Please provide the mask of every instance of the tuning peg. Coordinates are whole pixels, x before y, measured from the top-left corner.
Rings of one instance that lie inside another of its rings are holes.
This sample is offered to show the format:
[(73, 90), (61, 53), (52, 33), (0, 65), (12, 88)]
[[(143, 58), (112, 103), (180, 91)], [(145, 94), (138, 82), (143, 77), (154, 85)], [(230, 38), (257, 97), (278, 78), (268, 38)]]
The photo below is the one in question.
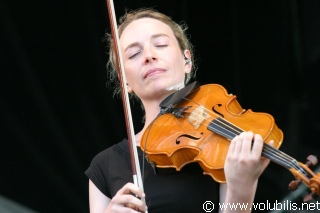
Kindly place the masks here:
[(298, 180), (294, 180), (290, 182), (289, 186), (289, 190), (294, 191), (297, 189), (299, 188), (297, 187), (301, 184), (301, 180), (297, 179)]
[(303, 202), (310, 202), (310, 201), (315, 199), (317, 196), (317, 194), (315, 193), (310, 193), (310, 194), (304, 197)]
[(306, 164), (308, 167), (315, 166), (318, 162), (318, 161), (317, 157), (313, 155), (309, 155), (307, 158), (307, 160)]

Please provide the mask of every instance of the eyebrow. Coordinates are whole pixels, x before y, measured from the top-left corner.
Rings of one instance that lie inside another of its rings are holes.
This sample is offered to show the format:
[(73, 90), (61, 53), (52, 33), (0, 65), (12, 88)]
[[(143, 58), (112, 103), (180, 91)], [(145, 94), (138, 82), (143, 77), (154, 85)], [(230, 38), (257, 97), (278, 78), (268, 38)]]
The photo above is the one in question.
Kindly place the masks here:
[[(151, 37), (151, 39), (154, 39), (160, 37), (164, 37), (162, 36), (166, 37), (170, 37), (166, 34), (162, 33), (157, 33), (159, 34), (153, 34)], [(140, 45), (139, 44), (139, 42), (135, 42), (130, 44), (125, 48), (124, 52), (125, 52), (130, 48), (136, 46)]]
[(166, 37), (170, 37), (166, 34), (162, 33), (157, 33), (159, 34), (155, 34), (151, 36), (151, 40), (152, 39), (164, 36)]

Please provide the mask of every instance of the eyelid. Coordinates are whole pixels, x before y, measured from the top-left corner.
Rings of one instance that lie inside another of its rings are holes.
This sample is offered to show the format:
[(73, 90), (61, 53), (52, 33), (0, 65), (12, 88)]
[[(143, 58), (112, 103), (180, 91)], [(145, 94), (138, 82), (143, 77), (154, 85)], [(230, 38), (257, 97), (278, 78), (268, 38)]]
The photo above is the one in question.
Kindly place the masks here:
[(127, 48), (125, 52), (127, 56), (128, 59), (131, 59), (132, 58), (141, 52), (141, 48), (138, 47), (140, 46), (132, 46), (128, 48)]
[(157, 44), (154, 46), (159, 47), (165, 47), (169, 45), (167, 44)]
[(139, 50), (138, 52), (137, 52), (133, 54), (129, 55), (128, 59), (131, 59), (138, 55), (140, 52)]
[(156, 37), (153, 39), (153, 44), (156, 46), (160, 45), (164, 46), (162, 45), (168, 45), (170, 42), (169, 38), (166, 36), (162, 36), (164, 35)]
[(167, 41), (157, 41), (159, 42), (154, 42), (154, 46), (157, 47), (165, 47), (169, 46), (169, 42)]

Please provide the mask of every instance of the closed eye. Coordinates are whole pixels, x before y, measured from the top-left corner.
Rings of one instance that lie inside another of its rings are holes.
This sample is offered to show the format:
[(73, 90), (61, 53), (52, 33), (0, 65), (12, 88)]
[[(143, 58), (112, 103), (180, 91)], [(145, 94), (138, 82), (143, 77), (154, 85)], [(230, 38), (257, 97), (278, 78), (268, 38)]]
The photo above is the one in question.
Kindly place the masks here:
[(170, 45), (167, 44), (156, 44), (153, 46), (158, 47), (162, 48), (160, 47), (166, 47)]
[(130, 59), (132, 59), (137, 56), (140, 52), (141, 51), (137, 52), (133, 54), (128, 57)]
[(167, 47), (169, 45), (165, 44), (160, 44), (162, 45), (156, 45), (156, 47)]

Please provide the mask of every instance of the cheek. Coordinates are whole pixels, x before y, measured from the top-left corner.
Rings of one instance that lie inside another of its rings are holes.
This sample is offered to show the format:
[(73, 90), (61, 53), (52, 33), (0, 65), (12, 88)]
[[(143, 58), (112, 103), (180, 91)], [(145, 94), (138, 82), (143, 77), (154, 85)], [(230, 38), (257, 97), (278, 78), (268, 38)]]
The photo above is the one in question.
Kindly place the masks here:
[(180, 77), (182, 76), (183, 78), (186, 73), (186, 68), (185, 61), (183, 60), (180, 59), (182, 58), (177, 58), (176, 61), (177, 61), (176, 66), (176, 71), (177, 69), (176, 75)]
[(132, 78), (136, 76), (137, 72), (136, 74), (134, 71), (135, 70), (132, 65), (124, 65), (125, 72), (125, 76), (128, 84), (132, 81)]
[(125, 76), (127, 84), (127, 88), (129, 93), (133, 92), (139, 84), (139, 74), (137, 66), (134, 66), (131, 62), (129, 66), (129, 64), (125, 64), (124, 66), (125, 70)]

